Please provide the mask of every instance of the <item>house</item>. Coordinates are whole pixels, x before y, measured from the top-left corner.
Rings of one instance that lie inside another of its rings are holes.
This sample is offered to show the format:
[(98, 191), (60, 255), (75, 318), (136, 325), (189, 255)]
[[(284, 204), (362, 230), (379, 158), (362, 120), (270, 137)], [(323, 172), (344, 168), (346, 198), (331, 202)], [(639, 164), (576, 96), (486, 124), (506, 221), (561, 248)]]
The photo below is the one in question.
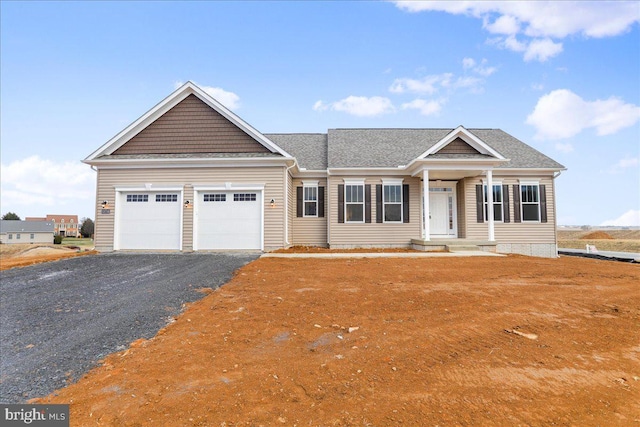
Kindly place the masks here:
[(459, 246), (499, 252), (556, 257), (555, 178), (566, 168), (500, 129), (468, 129), (464, 127), (437, 129), (332, 129), (320, 134), (262, 134), (189, 81), (83, 160), (97, 170), (95, 241), (98, 251), (127, 250), (161, 250), (184, 251), (217, 250), (271, 250), (297, 245), (314, 245), (335, 248), (370, 247), (412, 247), (428, 251)]
[(80, 237), (80, 226), (78, 222), (78, 215), (47, 215), (47, 221), (53, 221), (55, 224), (55, 234), (65, 237)]
[(78, 215), (47, 215), (46, 218), (34, 217), (28, 217), (24, 219), (27, 221), (48, 221), (54, 223), (54, 234), (66, 237), (80, 237), (80, 228), (81, 224), (78, 224)]
[(0, 220), (0, 243), (4, 244), (35, 243), (53, 243), (54, 229), (54, 224), (49, 221), (30, 221), (8, 220)]

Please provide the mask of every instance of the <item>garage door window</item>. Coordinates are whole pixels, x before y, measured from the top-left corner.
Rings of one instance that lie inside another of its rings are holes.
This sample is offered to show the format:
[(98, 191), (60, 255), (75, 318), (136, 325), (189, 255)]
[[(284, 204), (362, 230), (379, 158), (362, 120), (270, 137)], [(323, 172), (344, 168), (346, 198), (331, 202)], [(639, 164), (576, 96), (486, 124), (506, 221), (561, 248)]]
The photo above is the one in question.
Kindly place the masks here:
[(226, 194), (204, 194), (204, 202), (225, 202), (226, 200)]
[(234, 193), (234, 201), (255, 201), (257, 200), (256, 196), (257, 197), (256, 193)]
[(155, 202), (177, 202), (177, 194), (158, 194), (157, 193)]
[(128, 202), (148, 202), (148, 195), (146, 194), (128, 194), (126, 200)]

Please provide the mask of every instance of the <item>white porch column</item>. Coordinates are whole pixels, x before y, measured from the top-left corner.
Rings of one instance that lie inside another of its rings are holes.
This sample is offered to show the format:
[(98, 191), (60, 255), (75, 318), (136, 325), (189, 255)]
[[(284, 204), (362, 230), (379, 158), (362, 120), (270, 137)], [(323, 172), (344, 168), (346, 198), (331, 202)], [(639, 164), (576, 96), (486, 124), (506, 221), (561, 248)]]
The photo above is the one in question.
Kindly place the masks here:
[(423, 239), (429, 242), (430, 238), (430, 216), (429, 193), (429, 170), (423, 170), (423, 177), (422, 175), (423, 183)]
[(493, 191), (492, 170), (486, 170), (487, 184), (487, 208), (488, 230), (488, 240), (492, 242), (495, 241), (494, 217), (493, 200)]

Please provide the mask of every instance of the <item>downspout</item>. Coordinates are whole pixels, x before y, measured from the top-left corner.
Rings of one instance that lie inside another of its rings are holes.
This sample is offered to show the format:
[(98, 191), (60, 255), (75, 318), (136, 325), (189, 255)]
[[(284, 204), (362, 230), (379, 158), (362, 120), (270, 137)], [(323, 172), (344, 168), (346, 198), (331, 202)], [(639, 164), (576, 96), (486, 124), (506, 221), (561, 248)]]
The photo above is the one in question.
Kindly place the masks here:
[(284, 209), (285, 215), (285, 244), (288, 245), (290, 244), (289, 237), (289, 220), (288, 222), (289, 214), (288, 200), (289, 196), (289, 186), (288, 181), (289, 171), (296, 165), (297, 161), (295, 159), (293, 164), (285, 169), (284, 180), (285, 178), (285, 211)]

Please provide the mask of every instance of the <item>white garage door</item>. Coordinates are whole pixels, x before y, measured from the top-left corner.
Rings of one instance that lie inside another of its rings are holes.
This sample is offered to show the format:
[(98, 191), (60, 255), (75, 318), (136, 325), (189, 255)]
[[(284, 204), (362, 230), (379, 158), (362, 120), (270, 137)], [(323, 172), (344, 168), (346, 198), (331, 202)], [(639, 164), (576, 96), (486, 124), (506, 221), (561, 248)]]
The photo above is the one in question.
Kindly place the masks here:
[(262, 233), (262, 191), (198, 191), (195, 218), (196, 223), (195, 232), (195, 250), (261, 249)]
[(181, 216), (182, 198), (180, 192), (165, 192), (161, 191), (151, 192), (120, 192), (118, 207), (118, 217), (116, 225), (117, 243), (117, 249), (162, 250), (181, 250)]

